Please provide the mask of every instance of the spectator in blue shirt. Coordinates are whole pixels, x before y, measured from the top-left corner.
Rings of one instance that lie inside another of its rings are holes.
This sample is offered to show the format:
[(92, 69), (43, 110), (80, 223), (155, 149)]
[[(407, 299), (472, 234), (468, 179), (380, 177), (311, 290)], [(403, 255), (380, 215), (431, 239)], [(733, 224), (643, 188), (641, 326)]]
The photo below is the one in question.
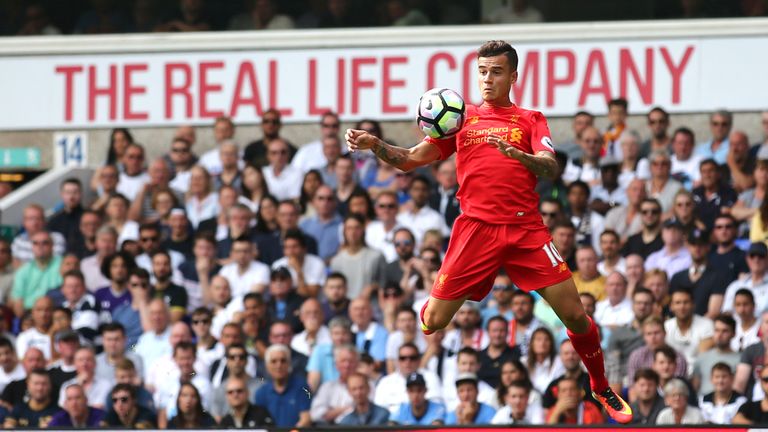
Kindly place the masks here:
[(274, 420), (277, 427), (307, 427), (311, 425), (309, 409), (310, 409), (311, 397), (307, 383), (302, 379), (292, 373), (291, 368), (290, 348), (285, 345), (277, 344), (269, 346), (265, 353), (266, 368), (271, 380), (265, 383), (256, 393), (255, 404), (266, 407)]
[(426, 399), (426, 382), (424, 378), (421, 374), (415, 372), (408, 375), (406, 379), (406, 390), (409, 398), (409, 402), (401, 404), (395, 416), (391, 419), (392, 423), (403, 425), (443, 425), (446, 414), (446, 410), (443, 404)]
[(446, 425), (490, 424), (496, 412), (492, 407), (477, 401), (478, 393), (478, 379), (475, 373), (465, 372), (458, 375), (456, 381), (456, 385), (459, 403), (455, 411), (448, 412), (445, 421)]
[(336, 197), (333, 190), (328, 185), (322, 185), (316, 191), (312, 201), (317, 212), (316, 216), (311, 217), (304, 220), (299, 224), (300, 229), (314, 238), (318, 245), (318, 254), (322, 259), (327, 261), (335, 255), (340, 246), (342, 218), (337, 211), (337, 206)]
[(388, 422), (390, 414), (388, 410), (375, 404), (369, 399), (370, 391), (370, 385), (366, 376), (360, 373), (355, 372), (350, 375), (347, 380), (347, 389), (354, 402), (354, 410), (341, 419), (338, 424), (348, 426), (373, 426), (384, 425)]

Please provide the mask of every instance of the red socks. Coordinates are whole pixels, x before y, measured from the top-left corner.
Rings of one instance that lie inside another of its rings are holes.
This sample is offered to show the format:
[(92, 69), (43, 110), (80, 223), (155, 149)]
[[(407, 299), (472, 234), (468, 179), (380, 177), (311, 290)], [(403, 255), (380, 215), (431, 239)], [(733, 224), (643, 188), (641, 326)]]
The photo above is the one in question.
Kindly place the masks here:
[(583, 334), (575, 334), (568, 328), (567, 333), (575, 349), (580, 356), (587, 369), (590, 379), (591, 387), (595, 392), (600, 392), (606, 389), (609, 385), (605, 375), (605, 370), (604, 357), (600, 345), (600, 339), (597, 327), (591, 317), (587, 316), (590, 326), (587, 332)]

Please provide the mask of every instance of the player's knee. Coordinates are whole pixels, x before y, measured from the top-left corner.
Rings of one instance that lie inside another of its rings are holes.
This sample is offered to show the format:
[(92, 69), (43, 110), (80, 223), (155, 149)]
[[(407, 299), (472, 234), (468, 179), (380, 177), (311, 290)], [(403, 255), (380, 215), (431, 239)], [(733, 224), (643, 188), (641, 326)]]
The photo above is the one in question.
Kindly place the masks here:
[(561, 319), (566, 327), (570, 329), (578, 329), (585, 328), (585, 329), (589, 327), (587, 316), (583, 308), (574, 308), (571, 310), (567, 311), (562, 314)]

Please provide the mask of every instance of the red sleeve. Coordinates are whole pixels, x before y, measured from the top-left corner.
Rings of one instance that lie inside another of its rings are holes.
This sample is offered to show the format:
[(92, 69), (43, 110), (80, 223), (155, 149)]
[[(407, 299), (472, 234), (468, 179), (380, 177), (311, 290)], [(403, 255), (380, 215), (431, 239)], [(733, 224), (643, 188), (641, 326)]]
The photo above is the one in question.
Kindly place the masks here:
[(432, 138), (427, 136), (424, 141), (434, 145), (438, 148), (441, 154), (440, 160), (444, 160), (450, 157), (456, 150), (456, 138), (458, 134), (451, 137), (439, 139)]
[(546, 151), (554, 153), (554, 149), (550, 131), (545, 116), (539, 112), (535, 112), (532, 117), (531, 136), (531, 141), (532, 153), (535, 154), (541, 151)]

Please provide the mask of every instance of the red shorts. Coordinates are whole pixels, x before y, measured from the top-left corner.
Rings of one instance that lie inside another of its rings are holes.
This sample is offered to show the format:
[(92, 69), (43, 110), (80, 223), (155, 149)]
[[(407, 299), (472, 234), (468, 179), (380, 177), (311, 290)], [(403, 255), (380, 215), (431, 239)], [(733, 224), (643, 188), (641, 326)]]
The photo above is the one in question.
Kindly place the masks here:
[(504, 268), (511, 279), (519, 288), (528, 292), (560, 283), (571, 277), (571, 272), (555, 248), (548, 230), (543, 224), (527, 225), (505, 225), (489, 224), (462, 214), (455, 221), (445, 258), (430, 295), (441, 300), (456, 300), (469, 296), (469, 300), (480, 301), (489, 293), (500, 268)]

